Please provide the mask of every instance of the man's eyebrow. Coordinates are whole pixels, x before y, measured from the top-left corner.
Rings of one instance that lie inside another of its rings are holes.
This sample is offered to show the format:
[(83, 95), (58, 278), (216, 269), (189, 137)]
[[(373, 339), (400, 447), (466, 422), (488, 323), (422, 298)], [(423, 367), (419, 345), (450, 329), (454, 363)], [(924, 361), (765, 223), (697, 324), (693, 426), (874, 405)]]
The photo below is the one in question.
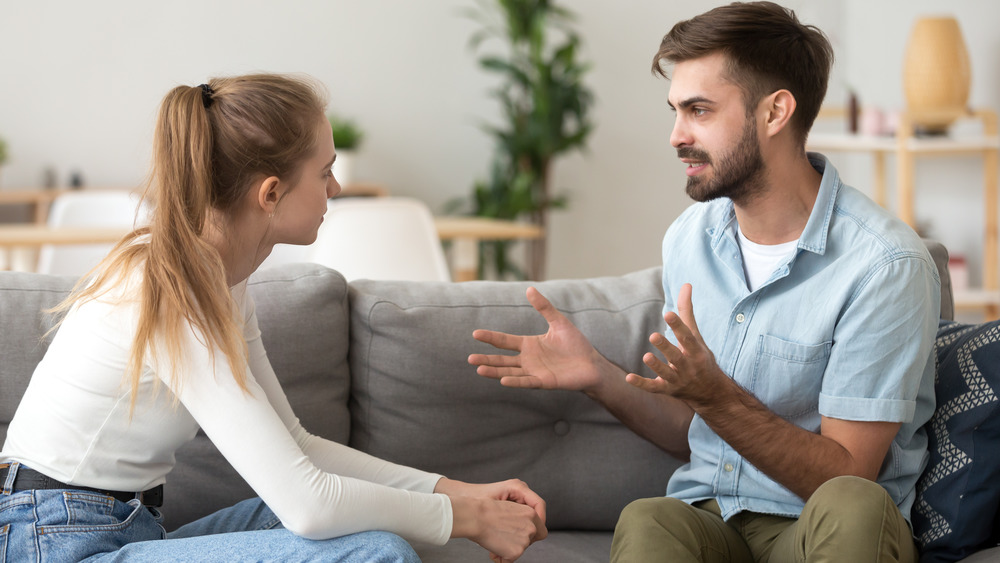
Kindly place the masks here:
[[(700, 104), (715, 104), (712, 100), (702, 96), (696, 96), (691, 98), (686, 99), (679, 102), (678, 105), (681, 109), (687, 109), (693, 105)], [(674, 104), (668, 101), (668, 105), (673, 109), (676, 110)]]

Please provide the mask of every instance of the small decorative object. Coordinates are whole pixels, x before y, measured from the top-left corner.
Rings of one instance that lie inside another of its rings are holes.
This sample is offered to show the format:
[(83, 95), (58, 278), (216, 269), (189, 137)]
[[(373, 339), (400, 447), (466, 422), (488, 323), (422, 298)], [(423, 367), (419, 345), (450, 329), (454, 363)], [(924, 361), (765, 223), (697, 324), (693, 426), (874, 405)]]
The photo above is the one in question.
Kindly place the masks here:
[(969, 289), (969, 276), (967, 262), (965, 256), (960, 254), (953, 254), (949, 256), (948, 267), (953, 290), (956, 291), (961, 291)]
[(885, 129), (884, 124), (884, 115), (878, 107), (867, 107), (861, 112), (860, 121), (860, 133), (866, 136), (878, 136), (883, 134)]
[(957, 20), (953, 17), (921, 17), (914, 24), (906, 51), (904, 67), (904, 89), (909, 111), (912, 115), (914, 126), (918, 133), (929, 134), (944, 134), (955, 119), (965, 112), (970, 91), (971, 75), (968, 52)]
[(58, 176), (55, 168), (51, 166), (46, 166), (43, 171), (43, 187), (48, 190), (56, 189), (58, 182)]
[(7, 148), (6, 142), (0, 137), (0, 166), (2, 166), (6, 161), (8, 157)]
[(69, 184), (71, 189), (81, 189), (84, 185), (84, 180), (81, 172), (77, 170), (71, 173), (70, 178)]
[(857, 134), (859, 130), (859, 104), (857, 95), (853, 90), (849, 92), (848, 109), (848, 129), (851, 134)]
[(337, 181), (343, 186), (350, 185), (353, 181), (353, 163), (354, 157), (363, 137), (363, 133), (354, 121), (330, 114), (328, 117), (331, 127), (337, 155), (333, 170)]

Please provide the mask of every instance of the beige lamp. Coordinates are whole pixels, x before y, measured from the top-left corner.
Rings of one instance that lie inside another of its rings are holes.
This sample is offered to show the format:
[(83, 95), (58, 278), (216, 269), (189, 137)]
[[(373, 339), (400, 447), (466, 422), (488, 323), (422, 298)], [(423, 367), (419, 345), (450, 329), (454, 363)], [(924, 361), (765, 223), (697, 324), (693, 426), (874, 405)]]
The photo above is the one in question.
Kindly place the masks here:
[(918, 18), (913, 26), (906, 51), (904, 67), (904, 88), (908, 112), (917, 131), (929, 134), (943, 134), (955, 119), (966, 112), (971, 80), (971, 75), (968, 52), (957, 19), (949, 16)]

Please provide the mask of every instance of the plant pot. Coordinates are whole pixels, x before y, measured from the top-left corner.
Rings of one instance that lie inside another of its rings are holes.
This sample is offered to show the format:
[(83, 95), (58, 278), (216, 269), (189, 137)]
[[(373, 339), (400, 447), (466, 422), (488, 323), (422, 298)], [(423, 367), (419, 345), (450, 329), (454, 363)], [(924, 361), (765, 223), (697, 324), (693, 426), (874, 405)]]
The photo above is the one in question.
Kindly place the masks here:
[(953, 16), (919, 18), (914, 24), (907, 47), (904, 66), (904, 89), (909, 112), (912, 116), (915, 128), (919, 131), (932, 134), (943, 134), (954, 120), (965, 112), (970, 92), (971, 74), (968, 52), (958, 22)]
[(350, 185), (354, 182), (354, 166), (355, 154), (353, 150), (338, 150), (335, 162), (333, 168), (333, 173), (339, 184), (343, 187)]

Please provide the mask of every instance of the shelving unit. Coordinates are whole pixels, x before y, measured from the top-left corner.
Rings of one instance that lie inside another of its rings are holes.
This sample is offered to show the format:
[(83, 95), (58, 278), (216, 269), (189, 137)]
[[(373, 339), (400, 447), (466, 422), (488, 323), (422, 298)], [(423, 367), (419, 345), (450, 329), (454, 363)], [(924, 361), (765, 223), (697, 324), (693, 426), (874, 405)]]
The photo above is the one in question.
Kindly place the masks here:
[(961, 137), (918, 137), (914, 135), (914, 124), (919, 116), (903, 113), (895, 137), (864, 136), (846, 133), (832, 134), (817, 133), (809, 136), (807, 149), (821, 152), (836, 151), (871, 153), (874, 164), (873, 199), (886, 208), (886, 154), (893, 154), (896, 158), (896, 214), (911, 227), (916, 227), (914, 204), (916, 190), (914, 172), (915, 158), (966, 155), (979, 155), (983, 160), (984, 179), (982, 200), (984, 208), (983, 278), (981, 288), (955, 293), (955, 308), (982, 310), (988, 319), (1000, 318), (1000, 271), (998, 238), (1000, 231), (998, 191), (1000, 186), (1000, 139), (996, 112), (989, 110), (974, 110), (955, 115), (960, 118), (978, 120), (981, 125), (981, 134)]

